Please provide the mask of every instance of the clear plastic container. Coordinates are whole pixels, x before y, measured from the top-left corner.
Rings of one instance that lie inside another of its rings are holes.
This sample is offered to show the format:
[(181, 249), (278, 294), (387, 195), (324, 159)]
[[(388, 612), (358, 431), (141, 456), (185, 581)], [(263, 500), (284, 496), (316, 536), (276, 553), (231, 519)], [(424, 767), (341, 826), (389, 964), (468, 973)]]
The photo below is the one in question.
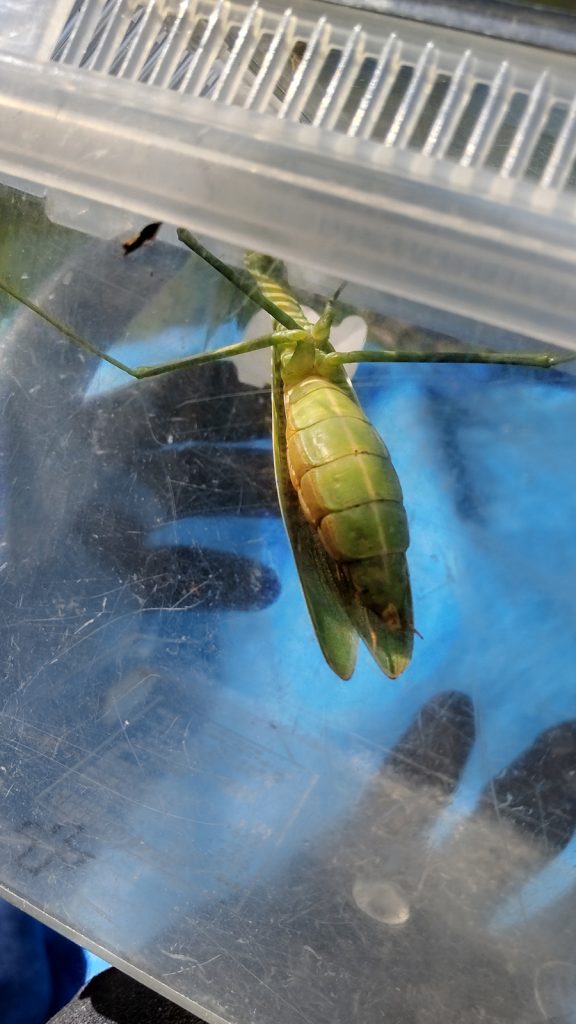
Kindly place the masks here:
[[(0, 706), (1, 880), (8, 897), (206, 1019), (216, 1021), (508, 1022), (575, 1019), (574, 904), (575, 620), (576, 390), (571, 371), (489, 366), (365, 365), (354, 376), (360, 398), (389, 445), (405, 494), (412, 540), (409, 552), (418, 631), (413, 662), (399, 681), (388, 681), (364, 651), (351, 681), (343, 684), (322, 661), (307, 615), (273, 491), (267, 353), (137, 384), (102, 366), (28, 311), (1, 298), (6, 326), (2, 336), (2, 507), (1, 616), (4, 655)], [(399, 347), (539, 348), (548, 343), (574, 348), (574, 63), (566, 56), (316, 2), (286, 12), (278, 6), (135, 4), (80, 4), (73, 19), (66, 3), (2, 8), (0, 56), (0, 276), (99, 346), (134, 364), (158, 361), (262, 332), (253, 307), (174, 240), (174, 223), (200, 230), (230, 262), (255, 246), (286, 260), (291, 283), (312, 309), (344, 279), (344, 333)], [(153, 243), (125, 257), (120, 242), (152, 218), (168, 224)]]

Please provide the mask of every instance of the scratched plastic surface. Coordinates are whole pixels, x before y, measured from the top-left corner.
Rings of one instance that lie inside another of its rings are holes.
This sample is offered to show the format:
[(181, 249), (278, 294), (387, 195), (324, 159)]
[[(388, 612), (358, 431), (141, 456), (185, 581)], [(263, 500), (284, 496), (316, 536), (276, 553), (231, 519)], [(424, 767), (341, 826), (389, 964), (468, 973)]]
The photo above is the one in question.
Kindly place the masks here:
[[(410, 557), (419, 633), (413, 664), (397, 682), (387, 680), (363, 651), (351, 682), (343, 684), (326, 668), (313, 637), (276, 504), (271, 463), (265, 356), (146, 384), (128, 383), (78, 351), (27, 312), (12, 308), (2, 339), (1, 409), (2, 493), (0, 756), (0, 872), (7, 896), (205, 1018), (230, 1022), (411, 1023), (576, 1021), (575, 774), (576, 461), (576, 377), (569, 372), (464, 366), (364, 366), (355, 377), (361, 399), (388, 443), (403, 484), (412, 537)], [(12, 250), (28, 260), (35, 298), (122, 358), (145, 363), (243, 337), (253, 311), (185, 251), (160, 241), (125, 260), (117, 242), (94, 242), (46, 232), (33, 252), (24, 236)], [(463, 344), (504, 344), (483, 327), (451, 319), (445, 328)], [(371, 337), (415, 341), (410, 323), (369, 316)], [(349, 292), (351, 305), (379, 307), (378, 297)], [(333, 281), (300, 281), (311, 291), (330, 291)]]

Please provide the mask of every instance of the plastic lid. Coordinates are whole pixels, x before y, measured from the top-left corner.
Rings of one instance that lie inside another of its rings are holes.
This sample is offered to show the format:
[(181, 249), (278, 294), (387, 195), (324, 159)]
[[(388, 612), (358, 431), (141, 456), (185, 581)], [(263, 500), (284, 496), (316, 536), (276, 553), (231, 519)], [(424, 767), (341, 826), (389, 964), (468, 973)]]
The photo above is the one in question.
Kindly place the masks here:
[(71, 3), (34, 0), (33, 6), (0, 4), (0, 112), (3, 141), (0, 166), (5, 172), (47, 188), (54, 218), (88, 232), (111, 236), (119, 231), (119, 211), (183, 224), (230, 241), (268, 251), (393, 296), (556, 343), (572, 345), (575, 310), (573, 234), (576, 136), (574, 60), (563, 55), (316, 1), (290, 9), (274, 3), (138, 2), (95, 0)]

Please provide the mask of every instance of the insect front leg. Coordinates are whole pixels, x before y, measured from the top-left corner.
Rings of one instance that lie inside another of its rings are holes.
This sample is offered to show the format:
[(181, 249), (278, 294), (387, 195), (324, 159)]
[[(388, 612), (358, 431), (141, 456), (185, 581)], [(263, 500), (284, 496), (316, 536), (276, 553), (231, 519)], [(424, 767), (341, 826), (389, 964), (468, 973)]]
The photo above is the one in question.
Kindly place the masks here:
[(263, 293), (257, 282), (251, 277), (248, 282), (244, 276), (232, 267), (222, 261), (202, 245), (199, 241), (187, 228), (177, 228), (178, 239), (189, 248), (257, 305), (271, 315), (273, 319), (280, 324), (287, 330), (301, 329), (302, 325), (285, 309), (283, 309)]

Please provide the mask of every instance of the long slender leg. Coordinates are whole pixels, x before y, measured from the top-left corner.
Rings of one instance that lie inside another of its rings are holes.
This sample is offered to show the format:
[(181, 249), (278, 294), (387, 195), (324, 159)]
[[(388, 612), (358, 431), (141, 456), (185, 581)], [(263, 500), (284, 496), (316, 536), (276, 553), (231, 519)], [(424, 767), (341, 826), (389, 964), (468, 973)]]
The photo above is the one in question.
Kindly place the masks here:
[[(140, 379), (148, 378), (188, 368), (192, 366), (228, 358), (260, 349), (272, 347), (275, 343), (298, 342), (305, 340), (308, 336), (307, 331), (299, 330), (276, 332), (258, 337), (210, 351), (206, 351), (171, 362), (164, 363), (153, 366), (142, 366), (131, 370), (132, 375)], [(107, 359), (106, 354), (101, 354), (103, 359)]]
[[(462, 350), (439, 352), (359, 350), (346, 353), (334, 353), (327, 356), (329, 363), (336, 365), (365, 362), (402, 362), (475, 363), (527, 366), (549, 368), (576, 359), (576, 354), (530, 353), (509, 353), (482, 351), (478, 352)], [(256, 285), (247, 284), (239, 274), (204, 247), (187, 229), (179, 228), (177, 232), (179, 239), (256, 303), (272, 315), (274, 319), (288, 328), (298, 328), (298, 323), (264, 295)], [(318, 324), (312, 329), (314, 334), (330, 328), (332, 317), (332, 306), (337, 300), (346, 283), (342, 283), (326, 307)]]
[(485, 351), (429, 351), (360, 350), (341, 353), (331, 353), (326, 357), (329, 365), (336, 366), (353, 363), (373, 362), (440, 363), (470, 363), (501, 364), (549, 368), (576, 359), (576, 353), (566, 354), (544, 352), (536, 353), (527, 353), (521, 352), (509, 353)]
[(137, 379), (144, 379), (184, 369), (196, 365), (233, 357), (245, 353), (269, 347), (281, 342), (298, 342), (308, 337), (308, 333), (301, 328), (272, 333), (210, 351), (206, 351), (173, 361), (150, 366), (132, 367), (118, 360), (80, 336), (66, 323), (47, 313), (26, 297), (20, 294), (0, 278), (0, 288), (15, 300), (21, 303), (60, 332), (77, 346)]
[(132, 376), (137, 376), (136, 371), (132, 368), (105, 353), (76, 333), (69, 325), (46, 312), (25, 296), (21, 294), (5, 281), (0, 278), (0, 288), (17, 302), (22, 304), (65, 336), (77, 346), (84, 350), (101, 358)]
[(301, 325), (291, 316), (264, 295), (256, 283), (252, 281), (248, 281), (234, 269), (222, 261), (208, 250), (186, 228), (177, 228), (178, 239), (223, 276), (255, 303), (271, 315), (273, 319), (289, 330), (301, 329)]

